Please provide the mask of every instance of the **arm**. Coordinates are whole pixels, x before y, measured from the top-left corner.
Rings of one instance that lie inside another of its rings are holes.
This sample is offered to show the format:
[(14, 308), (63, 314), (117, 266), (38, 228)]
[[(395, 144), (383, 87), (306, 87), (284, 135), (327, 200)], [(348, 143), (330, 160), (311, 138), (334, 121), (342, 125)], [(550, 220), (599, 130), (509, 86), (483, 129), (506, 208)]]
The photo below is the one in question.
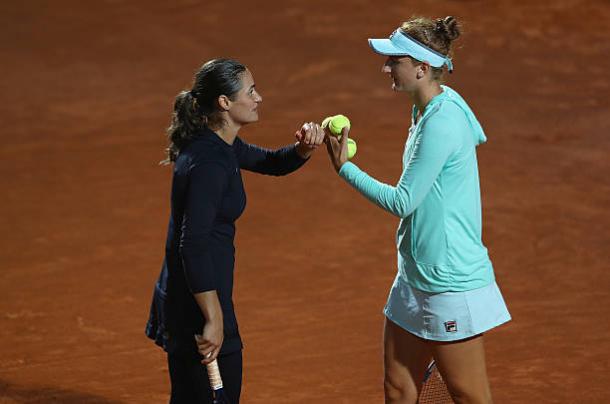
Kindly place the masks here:
[(442, 119), (428, 120), (414, 147), (413, 153), (406, 165), (397, 185), (391, 186), (376, 180), (361, 170), (354, 163), (347, 162), (340, 167), (339, 174), (343, 178), (359, 192), (374, 203), (389, 212), (402, 218), (409, 216), (419, 205), (424, 199), (450, 156), (460, 146), (456, 135), (447, 130), (448, 125)]
[(224, 336), (223, 333), (223, 318), (222, 311), (217, 294), (215, 290), (205, 292), (195, 293), (194, 297), (199, 307), (205, 318), (205, 324), (202, 335), (195, 335), (195, 338), (199, 352), (204, 358), (201, 362), (205, 364), (211, 363), (217, 356), (221, 348)]
[(279, 176), (288, 174), (300, 168), (308, 159), (300, 156), (297, 147), (299, 143), (274, 150), (267, 149), (254, 145), (246, 143), (237, 136), (233, 145), (240, 167), (247, 170), (263, 174)]
[(212, 259), (211, 260), (209, 238), (212, 230), (212, 226), (221, 202), (223, 193), (226, 187), (228, 175), (226, 168), (217, 162), (205, 162), (191, 168), (189, 175), (188, 193), (185, 202), (180, 250), (186, 282), (196, 301), (205, 319), (205, 323), (202, 334), (194, 336), (199, 353), (203, 356), (202, 363), (206, 364), (212, 362), (217, 356), (223, 343), (223, 320), (222, 311), (216, 291), (217, 286)]
[(180, 246), (180, 252), (187, 285), (193, 294), (217, 289), (216, 278), (212, 261), (209, 241), (214, 221), (221, 203), (223, 194), (228, 184), (228, 171), (220, 162), (204, 162), (193, 167), (189, 173), (189, 181), (183, 216)]

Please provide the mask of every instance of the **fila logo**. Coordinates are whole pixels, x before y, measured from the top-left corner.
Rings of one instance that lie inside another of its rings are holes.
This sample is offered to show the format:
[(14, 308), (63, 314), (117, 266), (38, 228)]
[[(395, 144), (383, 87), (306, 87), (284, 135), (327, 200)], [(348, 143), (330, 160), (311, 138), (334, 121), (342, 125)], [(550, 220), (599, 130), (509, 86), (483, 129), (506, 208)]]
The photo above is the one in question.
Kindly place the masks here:
[(448, 321), (444, 323), (446, 333), (447, 332), (456, 332), (458, 331), (457, 326), (457, 321)]

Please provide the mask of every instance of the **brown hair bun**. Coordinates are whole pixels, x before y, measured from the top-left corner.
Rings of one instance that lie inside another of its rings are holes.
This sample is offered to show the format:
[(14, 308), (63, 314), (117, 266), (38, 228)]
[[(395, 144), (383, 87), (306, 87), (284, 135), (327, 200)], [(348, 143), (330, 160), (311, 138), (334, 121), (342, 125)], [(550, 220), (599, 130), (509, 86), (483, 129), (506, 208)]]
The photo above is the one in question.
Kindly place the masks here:
[(455, 17), (451, 16), (448, 16), (443, 19), (437, 19), (436, 22), (435, 30), (449, 41), (453, 41), (459, 37), (461, 32), (457, 21)]

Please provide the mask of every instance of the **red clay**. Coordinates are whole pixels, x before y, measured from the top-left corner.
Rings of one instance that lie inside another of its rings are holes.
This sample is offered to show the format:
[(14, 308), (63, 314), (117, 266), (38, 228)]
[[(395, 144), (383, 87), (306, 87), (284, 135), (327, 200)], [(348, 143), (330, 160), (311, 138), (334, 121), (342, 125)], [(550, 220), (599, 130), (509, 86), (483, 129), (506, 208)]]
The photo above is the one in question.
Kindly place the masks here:
[[(379, 72), (383, 59), (369, 51), (366, 38), (386, 35), (411, 14), (435, 16), (456, 15), (466, 29), (448, 84), (460, 91), (475, 109), (490, 139), (479, 151), (484, 210), (485, 238), (514, 321), (488, 334), (488, 364), (496, 403), (610, 403), (608, 387), (608, 265), (610, 184), (607, 180), (610, 120), (608, 113), (610, 8), (605, 0), (509, 1), (439, 1), (414, 4), (385, 0), (373, 2), (337, 0), (247, 2), (149, 1), (63, 2), (50, 6), (45, 2), (7, 2), (0, 13), (3, 78), (0, 107), (3, 125), (0, 161), (3, 201), (0, 285), (0, 403), (165, 403), (169, 387), (164, 355), (143, 333), (152, 287), (161, 263), (169, 203), (170, 169), (157, 166), (166, 144), (164, 135), (174, 95), (186, 86), (199, 63), (217, 56), (234, 56), (250, 67), (264, 99), (260, 122), (239, 133), (248, 141), (268, 146), (286, 145), (302, 122), (342, 112), (350, 117), (359, 147), (356, 163), (379, 179), (394, 183), (402, 170), (400, 159), (408, 124), (408, 101), (390, 90), (390, 80)], [(395, 272), (394, 231), (398, 221), (365, 201), (336, 176), (322, 151), (301, 171), (280, 179), (245, 174), (249, 208), (238, 223), (236, 306), (245, 343), (244, 403), (382, 402), (381, 311)]]

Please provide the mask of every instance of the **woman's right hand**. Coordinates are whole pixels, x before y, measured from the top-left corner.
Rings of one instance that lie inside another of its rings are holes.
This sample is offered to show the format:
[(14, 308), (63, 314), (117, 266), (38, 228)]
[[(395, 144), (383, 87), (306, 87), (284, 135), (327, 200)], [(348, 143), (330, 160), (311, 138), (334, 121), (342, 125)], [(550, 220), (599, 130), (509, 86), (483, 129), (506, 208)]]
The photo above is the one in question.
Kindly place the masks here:
[(217, 357), (223, 342), (223, 315), (216, 289), (203, 292), (197, 293), (193, 295), (205, 319), (205, 324), (201, 335), (196, 334), (194, 337), (197, 345), (197, 350), (203, 357), (201, 363), (206, 365), (211, 362)]
[(347, 143), (349, 132), (349, 127), (343, 127), (341, 134), (341, 140), (339, 141), (336, 136), (330, 134), (330, 130), (327, 128), (325, 129), (326, 135), (325, 141), (327, 146), (327, 150), (331, 161), (336, 171), (338, 172), (343, 164), (348, 161), (348, 152)]
[(320, 126), (320, 125), (313, 122), (304, 123), (302, 127), (295, 133), (295, 137), (298, 142), (296, 148), (299, 155), (305, 159), (309, 158), (316, 148), (325, 141), (325, 132)]
[(206, 365), (216, 359), (221, 348), (224, 336), (223, 333), (223, 325), (222, 318), (220, 320), (206, 322), (201, 335), (197, 334), (195, 336), (198, 351), (203, 358), (201, 361), (202, 364)]

